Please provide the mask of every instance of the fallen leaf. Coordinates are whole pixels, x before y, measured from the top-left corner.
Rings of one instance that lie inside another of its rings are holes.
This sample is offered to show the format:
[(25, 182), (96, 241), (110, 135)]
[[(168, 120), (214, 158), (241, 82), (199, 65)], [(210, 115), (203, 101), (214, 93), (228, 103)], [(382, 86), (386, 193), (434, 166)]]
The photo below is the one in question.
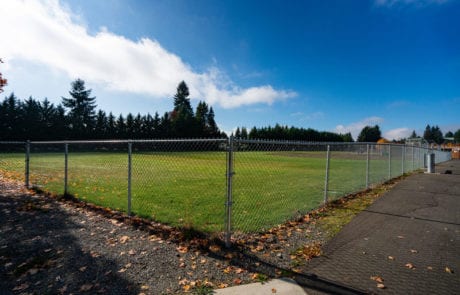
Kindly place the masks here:
[(180, 246), (175, 249), (178, 251), (178, 252), (183, 254), (188, 252), (188, 248), (185, 246)]
[(416, 254), (414, 253), (418, 253), (418, 251), (414, 249), (411, 249), (410, 252)]
[(26, 283), (24, 283), (20, 285), (13, 288), (12, 290), (15, 291), (21, 291), (26, 289), (30, 286)]
[(236, 269), (235, 272), (236, 274), (240, 274), (245, 271), (243, 270), (245, 269), (240, 268)]
[(132, 266), (132, 264), (131, 263), (127, 263), (125, 266), (125, 268), (128, 268)]
[(137, 252), (133, 249), (129, 250), (128, 254), (131, 255), (135, 255), (136, 253)]
[(384, 284), (380, 283), (378, 283), (377, 286), (377, 288), (381, 289), (385, 289), (386, 288)]
[(129, 237), (125, 235), (126, 236), (122, 236), (119, 240), (121, 244), (122, 244), (126, 243), (129, 239)]
[(394, 260), (395, 258), (392, 256), (388, 256), (389, 261), (390, 260)]
[(34, 275), (40, 270), (36, 268), (31, 268), (33, 269), (29, 269), (28, 272), (30, 275)]
[(242, 280), (240, 278), (236, 278), (233, 280), (234, 284), (238, 285), (242, 283)]
[(209, 250), (213, 252), (217, 252), (221, 250), (221, 247), (217, 245), (211, 245), (210, 247), (209, 245)]
[(204, 258), (203, 257), (200, 261), (201, 264), (203, 264), (207, 262), (208, 261)]
[(271, 291), (273, 293), (277, 293), (277, 290), (274, 288), (272, 288)]
[(230, 266), (229, 266), (223, 270), (224, 273), (229, 274), (232, 270), (233, 268)]
[(91, 284), (85, 284), (81, 286), (79, 291), (82, 292), (90, 291), (93, 287), (93, 285)]
[(396, 236), (400, 239), (404, 239), (404, 236), (398, 235), (400, 236)]
[(228, 286), (228, 284), (224, 283), (221, 283), (216, 286), (220, 289), (229, 287)]
[(179, 267), (184, 268), (185, 268), (186, 264), (183, 262), (181, 263), (180, 263)]
[(405, 266), (410, 269), (415, 269), (415, 266), (411, 263), (407, 263)]
[(445, 267), (445, 271), (448, 273), (452, 273), (451, 274), (455, 272), (450, 268), (449, 267)]
[(147, 285), (142, 285), (141, 288), (141, 290), (148, 290), (149, 288), (149, 286)]
[(82, 266), (84, 267), (80, 267), (79, 270), (80, 272), (84, 272), (87, 268), (87, 266)]
[(122, 269), (118, 270), (118, 273), (122, 273), (126, 272), (126, 269), (124, 268), (120, 268)]
[(383, 283), (383, 281), (384, 281), (382, 277), (378, 276), (371, 276), (370, 278), (378, 283)]
[(190, 285), (184, 285), (183, 288), (184, 291), (186, 292), (190, 291), (191, 287)]

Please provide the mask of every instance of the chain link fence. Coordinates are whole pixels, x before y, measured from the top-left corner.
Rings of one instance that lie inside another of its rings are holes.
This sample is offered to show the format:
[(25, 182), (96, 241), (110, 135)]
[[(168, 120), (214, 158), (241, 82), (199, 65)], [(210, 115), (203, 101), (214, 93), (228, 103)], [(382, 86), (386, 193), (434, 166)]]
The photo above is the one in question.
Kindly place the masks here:
[(0, 142), (0, 172), (2, 176), (22, 181), (29, 187), (33, 187), (55, 194), (68, 194), (85, 201), (175, 226), (190, 228), (209, 233), (224, 234), (227, 245), (232, 235), (263, 231), (286, 221), (299, 217), (329, 201), (368, 188), (404, 174), (425, 167), (427, 153), (434, 153), (436, 163), (450, 160), (450, 153), (421, 147), (391, 144), (357, 143), (324, 143), (231, 139), (100, 141), (34, 142)]

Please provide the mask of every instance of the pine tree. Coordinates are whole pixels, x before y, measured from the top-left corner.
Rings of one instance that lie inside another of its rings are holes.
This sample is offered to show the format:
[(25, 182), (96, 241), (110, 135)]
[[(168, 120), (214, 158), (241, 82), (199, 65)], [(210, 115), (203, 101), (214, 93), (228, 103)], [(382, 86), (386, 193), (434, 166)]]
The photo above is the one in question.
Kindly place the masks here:
[(78, 79), (71, 83), (71, 90), (69, 93), (71, 97), (69, 98), (62, 97), (62, 103), (64, 107), (68, 108), (72, 133), (74, 138), (83, 139), (89, 136), (95, 125), (95, 97), (90, 97), (91, 93), (91, 89), (86, 89), (84, 80)]
[(174, 97), (174, 109), (171, 116), (172, 124), (173, 129), (176, 137), (194, 137), (194, 133), (196, 124), (195, 123), (193, 111), (189, 98), (189, 90), (185, 82), (183, 81), (177, 86), (177, 91)]

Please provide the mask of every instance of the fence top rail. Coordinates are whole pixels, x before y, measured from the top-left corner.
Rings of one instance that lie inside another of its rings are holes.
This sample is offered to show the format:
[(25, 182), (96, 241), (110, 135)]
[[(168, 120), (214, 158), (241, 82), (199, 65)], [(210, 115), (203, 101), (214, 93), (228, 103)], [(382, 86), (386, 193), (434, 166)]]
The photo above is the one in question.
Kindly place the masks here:
[(0, 144), (24, 144), (27, 142), (21, 141), (0, 141)]
[[(381, 145), (390, 146), (388, 145), (397, 146), (404, 146), (404, 144), (388, 143), (365, 142), (337, 142), (303, 141), (277, 140), (257, 139), (247, 139), (235, 138), (234, 141), (238, 143), (245, 143), (264, 144), (268, 144), (291, 145), (352, 145), (357, 146), (376, 145), (383, 146)], [(411, 146), (410, 144), (405, 146)]]
[(186, 142), (190, 143), (191, 142), (227, 142), (227, 139), (223, 138), (218, 138), (214, 139), (153, 139), (131, 140), (74, 140), (52, 141), (30, 141), (31, 144), (97, 144), (99, 143), (106, 144), (133, 143), (169, 143)]

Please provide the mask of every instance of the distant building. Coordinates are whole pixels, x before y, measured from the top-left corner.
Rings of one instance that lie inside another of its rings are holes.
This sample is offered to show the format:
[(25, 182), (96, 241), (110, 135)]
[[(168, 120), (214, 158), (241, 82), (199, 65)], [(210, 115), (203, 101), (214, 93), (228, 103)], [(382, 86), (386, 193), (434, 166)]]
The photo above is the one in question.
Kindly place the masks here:
[(419, 147), (428, 146), (429, 144), (424, 138), (420, 137), (416, 137), (414, 138), (408, 138), (405, 140), (405, 144), (408, 145), (418, 146)]

